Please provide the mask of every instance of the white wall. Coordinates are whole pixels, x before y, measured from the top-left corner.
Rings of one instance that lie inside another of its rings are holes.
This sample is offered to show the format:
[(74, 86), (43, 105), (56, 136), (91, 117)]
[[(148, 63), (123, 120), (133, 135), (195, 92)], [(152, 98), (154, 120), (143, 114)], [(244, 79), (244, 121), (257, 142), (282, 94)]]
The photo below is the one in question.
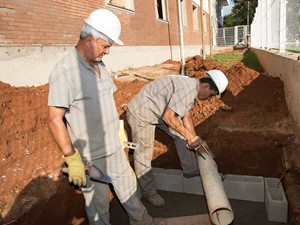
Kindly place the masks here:
[[(7, 83), (13, 86), (37, 86), (42, 85), (48, 82), (48, 77), (51, 70), (60, 59), (69, 52), (72, 46), (41, 47), (42, 46), (30, 47), (20, 47), (17, 46), (13, 47), (0, 47), (0, 81)], [(179, 46), (134, 46), (130, 47), (124, 46), (120, 47), (115, 45), (111, 50), (110, 54), (104, 57), (103, 59), (109, 71), (114, 72), (130, 68), (145, 66), (150, 66), (161, 63), (169, 59), (180, 61), (180, 50)], [(185, 51), (185, 58), (189, 56), (200, 55), (201, 53), (201, 46), (185, 46), (184, 53)], [(206, 46), (205, 52), (209, 53), (209, 46)]]

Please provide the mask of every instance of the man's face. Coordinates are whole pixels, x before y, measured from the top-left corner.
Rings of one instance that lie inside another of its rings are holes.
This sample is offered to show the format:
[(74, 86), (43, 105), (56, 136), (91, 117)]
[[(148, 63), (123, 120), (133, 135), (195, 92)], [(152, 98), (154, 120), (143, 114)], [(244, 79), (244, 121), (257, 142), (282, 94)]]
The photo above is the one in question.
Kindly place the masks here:
[(93, 39), (92, 42), (91, 57), (93, 61), (102, 61), (102, 57), (107, 54), (109, 54), (111, 45), (108, 42), (101, 39)]
[(201, 100), (207, 100), (216, 95), (217, 95), (217, 92), (214, 91), (210, 89), (210, 85), (208, 84), (203, 84), (200, 89), (198, 95), (198, 99)]

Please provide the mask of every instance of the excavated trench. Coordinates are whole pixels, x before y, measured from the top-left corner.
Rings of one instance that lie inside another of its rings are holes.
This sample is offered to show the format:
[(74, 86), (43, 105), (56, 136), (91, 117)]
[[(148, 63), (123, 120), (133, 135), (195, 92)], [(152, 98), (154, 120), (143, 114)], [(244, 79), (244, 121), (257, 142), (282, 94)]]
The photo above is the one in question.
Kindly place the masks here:
[[(225, 174), (247, 175), (280, 178), (283, 184), (289, 203), (289, 224), (299, 224), (300, 201), (299, 197), (300, 177), (296, 160), (296, 154), (299, 150), (293, 128), (293, 121), (289, 114), (285, 101), (283, 85), (280, 79), (259, 73), (246, 67), (240, 63), (228, 69), (211, 61), (203, 60), (199, 57), (194, 57), (186, 63), (192, 76), (201, 77), (204, 71), (215, 68), (222, 69), (229, 79), (229, 86), (227, 92), (219, 99), (214, 98), (208, 101), (197, 102), (193, 110), (197, 133), (206, 140), (211, 149), (215, 154), (219, 172)], [(1, 219), (3, 224), (24, 224), (28, 225), (41, 224), (45, 225), (82, 224), (88, 224), (84, 208), (84, 201), (81, 191), (69, 185), (66, 179), (60, 172), (61, 155), (51, 136), (47, 127), (47, 96), (48, 86), (15, 88), (0, 82), (1, 106), (1, 152), (0, 168), (2, 172), (0, 192)], [(143, 201), (152, 215), (170, 217), (173, 211), (175, 216), (194, 215), (201, 213), (208, 213), (203, 196), (185, 195), (165, 192), (161, 192), (170, 203), (163, 209), (155, 209)], [(157, 129), (154, 155), (153, 166), (168, 169), (181, 169), (178, 157), (171, 139), (161, 131)], [(141, 87), (146, 84), (149, 80), (134, 78), (124, 72), (121, 79), (115, 81), (118, 88), (115, 98), (119, 114), (122, 118), (128, 102)], [(112, 224), (128, 224), (126, 215), (115, 198), (111, 202), (111, 216)], [(231, 200), (238, 215), (243, 215), (240, 203), (258, 215), (265, 208), (261, 205), (254, 205)], [(169, 61), (161, 65), (172, 64), (178, 71), (178, 62)], [(249, 224), (265, 224), (251, 221), (254, 216), (248, 213), (250, 219)], [(240, 218), (233, 224), (248, 224)], [(126, 131), (130, 134), (130, 130), (127, 126)], [(133, 158), (129, 152), (129, 159)], [(143, 75), (152, 78), (149, 74)]]

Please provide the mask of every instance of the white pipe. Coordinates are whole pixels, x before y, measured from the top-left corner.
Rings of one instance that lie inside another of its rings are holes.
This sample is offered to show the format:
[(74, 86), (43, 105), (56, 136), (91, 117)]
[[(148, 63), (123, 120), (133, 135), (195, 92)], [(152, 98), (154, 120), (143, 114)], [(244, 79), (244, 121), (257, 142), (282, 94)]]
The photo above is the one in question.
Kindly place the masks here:
[(197, 154), (197, 158), (203, 187), (207, 203), (210, 217), (212, 222), (217, 225), (227, 225), (232, 222), (234, 217), (232, 209), (223, 187), (222, 181), (217, 169), (217, 166), (214, 160), (206, 153), (202, 153), (203, 158)]
[(204, 26), (206, 26), (206, 24), (204, 24), (204, 16), (207, 16), (204, 14), (203, 5), (203, 0), (201, 0), (201, 12), (200, 10), (201, 16), (201, 31), (202, 47), (202, 58), (205, 59), (206, 59), (205, 45), (204, 42)]
[(185, 63), (184, 54), (184, 48), (183, 33), (182, 20), (182, 16), (181, 1), (180, 0), (176, 1), (178, 2), (178, 16), (179, 24), (180, 40), (180, 49), (182, 65), (181, 73), (183, 76), (184, 72)]

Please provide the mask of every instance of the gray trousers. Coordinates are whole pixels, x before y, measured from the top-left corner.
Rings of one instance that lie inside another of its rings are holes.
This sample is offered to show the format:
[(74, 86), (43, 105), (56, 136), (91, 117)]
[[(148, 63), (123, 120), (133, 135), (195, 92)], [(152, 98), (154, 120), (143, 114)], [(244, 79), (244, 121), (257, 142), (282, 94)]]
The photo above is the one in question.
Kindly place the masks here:
[(197, 160), (195, 153), (187, 148), (187, 142), (182, 136), (177, 134), (174, 130), (170, 130), (170, 128), (162, 121), (164, 120), (159, 120), (159, 125), (156, 125), (156, 127), (166, 132), (174, 141), (177, 153), (178, 154), (182, 169), (183, 169), (183, 173), (195, 173), (199, 172), (199, 168)]
[(134, 150), (134, 169), (140, 186), (142, 191), (143, 196), (149, 197), (155, 194), (156, 192), (155, 180), (151, 168), (151, 162), (153, 155), (155, 132), (156, 127), (163, 130), (172, 138), (173, 138), (183, 171), (185, 173), (190, 173), (199, 172), (199, 169), (195, 154), (195, 153), (187, 149), (186, 145), (186, 141), (180, 136), (170, 132), (169, 127), (161, 120), (159, 125), (147, 124), (137, 120), (130, 112), (128, 109), (126, 113), (128, 125), (131, 127), (132, 141), (138, 144), (139, 148)]
[(119, 200), (129, 216), (130, 225), (153, 225), (153, 218), (148, 214), (146, 209), (137, 196), (137, 186), (136, 177), (128, 161), (124, 150), (120, 150), (108, 156), (88, 162), (87, 163), (89, 170), (89, 174), (87, 177), (87, 186), (82, 189), (85, 198), (86, 210), (90, 225), (110, 225), (109, 218), (109, 183), (111, 183)]

